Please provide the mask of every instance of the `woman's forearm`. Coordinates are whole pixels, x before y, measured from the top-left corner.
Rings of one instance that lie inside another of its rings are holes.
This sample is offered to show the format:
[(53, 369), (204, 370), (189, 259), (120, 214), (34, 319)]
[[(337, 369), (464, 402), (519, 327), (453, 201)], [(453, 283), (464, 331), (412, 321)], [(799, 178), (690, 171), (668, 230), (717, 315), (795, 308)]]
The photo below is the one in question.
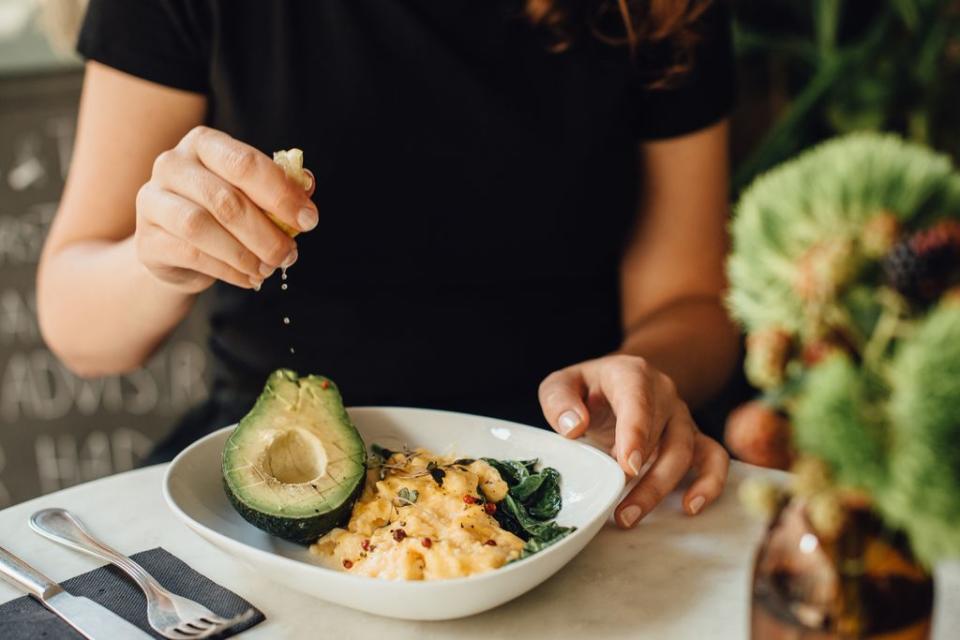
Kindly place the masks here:
[(72, 371), (85, 376), (105, 375), (123, 372), (140, 366), (189, 311), (195, 297), (178, 291), (151, 275), (137, 258), (133, 237), (120, 241), (83, 241), (64, 246), (43, 257), (38, 275), (38, 313), (41, 331), (48, 345)]
[(715, 396), (729, 378), (737, 361), (739, 350), (738, 332), (730, 320), (720, 300), (712, 297), (692, 297), (681, 299), (663, 307), (643, 318), (628, 329), (620, 352), (643, 357), (674, 381), (682, 398), (693, 408)]

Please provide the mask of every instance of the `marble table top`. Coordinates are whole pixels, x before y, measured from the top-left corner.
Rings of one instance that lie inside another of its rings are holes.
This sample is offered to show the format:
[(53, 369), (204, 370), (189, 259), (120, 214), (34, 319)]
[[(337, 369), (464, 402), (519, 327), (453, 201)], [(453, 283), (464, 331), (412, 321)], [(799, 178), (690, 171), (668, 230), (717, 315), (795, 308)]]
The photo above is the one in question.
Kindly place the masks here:
[[(382, 618), (319, 601), (263, 579), (189, 530), (169, 512), (160, 494), (164, 465), (117, 475), (54, 493), (0, 511), (0, 543), (57, 581), (97, 567), (98, 561), (45, 540), (28, 529), (27, 516), (42, 507), (65, 507), (75, 512), (103, 539), (127, 555), (160, 545), (205, 575), (243, 596), (266, 613), (267, 620), (241, 636), (245, 638), (336, 638), (340, 640), (375, 638), (430, 640), (455, 637), (459, 640), (508, 638), (595, 639), (615, 638), (690, 639), (742, 639), (748, 637), (749, 584), (754, 551), (764, 526), (746, 515), (736, 499), (737, 487), (745, 477), (777, 473), (734, 462), (727, 491), (720, 501), (696, 518), (682, 514), (676, 493), (634, 530), (625, 532), (608, 525), (573, 562), (544, 584), (504, 606), (470, 618), (439, 622), (408, 622)], [(960, 565), (953, 564), (937, 568), (937, 605), (933, 638), (940, 640), (960, 637)], [(0, 581), (0, 603), (20, 595), (14, 588)]]

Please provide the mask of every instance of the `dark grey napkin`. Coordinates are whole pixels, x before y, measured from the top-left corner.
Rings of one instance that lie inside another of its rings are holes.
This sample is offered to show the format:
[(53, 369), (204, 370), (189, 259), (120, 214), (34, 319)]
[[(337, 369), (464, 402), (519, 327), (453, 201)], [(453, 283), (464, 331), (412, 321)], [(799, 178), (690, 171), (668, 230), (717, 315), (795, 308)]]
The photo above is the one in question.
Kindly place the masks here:
[[(198, 573), (172, 554), (159, 547), (131, 556), (161, 584), (172, 592), (197, 601), (225, 618), (232, 618), (251, 608), (250, 603)], [(157, 638), (163, 638), (151, 629), (147, 621), (145, 596), (138, 586), (121, 571), (110, 564), (64, 581), (60, 585), (71, 594), (89, 598)], [(5, 640), (84, 640), (81, 636), (58, 617), (33, 599), (26, 596), (0, 605), (0, 639)], [(217, 638), (227, 638), (243, 631), (263, 621), (265, 617), (259, 610), (255, 610), (255, 615), (220, 634)]]

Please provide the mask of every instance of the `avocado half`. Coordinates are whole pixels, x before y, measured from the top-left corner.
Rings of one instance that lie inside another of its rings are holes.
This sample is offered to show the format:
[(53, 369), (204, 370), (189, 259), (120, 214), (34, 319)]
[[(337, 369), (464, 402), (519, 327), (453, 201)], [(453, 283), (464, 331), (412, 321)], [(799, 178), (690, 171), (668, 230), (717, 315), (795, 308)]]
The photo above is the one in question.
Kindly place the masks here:
[(299, 543), (311, 543), (333, 528), (346, 522), (364, 483), (366, 467), (366, 452), (363, 440), (348, 416), (336, 385), (325, 377), (314, 375), (302, 377), (290, 370), (280, 369), (270, 375), (263, 391), (251, 411), (242, 419), (227, 441), (222, 454), (222, 474), (226, 492), (235, 509), (251, 524), (271, 534)]

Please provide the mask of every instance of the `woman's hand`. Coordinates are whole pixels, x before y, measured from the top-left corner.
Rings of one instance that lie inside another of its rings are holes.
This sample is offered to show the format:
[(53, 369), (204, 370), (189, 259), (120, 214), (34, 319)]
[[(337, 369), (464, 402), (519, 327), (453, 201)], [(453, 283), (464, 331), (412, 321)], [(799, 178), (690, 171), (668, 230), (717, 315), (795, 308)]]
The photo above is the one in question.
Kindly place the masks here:
[(568, 367), (550, 374), (540, 385), (539, 398), (545, 417), (554, 429), (568, 438), (579, 438), (589, 429), (591, 437), (607, 448), (628, 475), (637, 477), (645, 463), (650, 462), (648, 470), (616, 509), (616, 521), (622, 527), (632, 527), (678, 485), (691, 468), (697, 476), (684, 494), (683, 505), (687, 513), (694, 516), (721, 494), (727, 476), (729, 457), (721, 445), (699, 431), (672, 380), (639, 356), (611, 355)]
[(154, 162), (151, 179), (138, 192), (135, 244), (139, 260), (159, 279), (186, 293), (195, 293), (207, 288), (218, 279), (243, 288), (256, 288), (279, 267), (288, 267), (297, 260), (297, 244), (263, 213), (268, 211), (296, 229), (307, 232), (318, 224), (318, 210), (310, 199), (314, 186), (306, 192), (286, 177), (282, 169), (260, 151), (219, 131), (200, 126), (193, 129), (172, 149), (161, 153)]

